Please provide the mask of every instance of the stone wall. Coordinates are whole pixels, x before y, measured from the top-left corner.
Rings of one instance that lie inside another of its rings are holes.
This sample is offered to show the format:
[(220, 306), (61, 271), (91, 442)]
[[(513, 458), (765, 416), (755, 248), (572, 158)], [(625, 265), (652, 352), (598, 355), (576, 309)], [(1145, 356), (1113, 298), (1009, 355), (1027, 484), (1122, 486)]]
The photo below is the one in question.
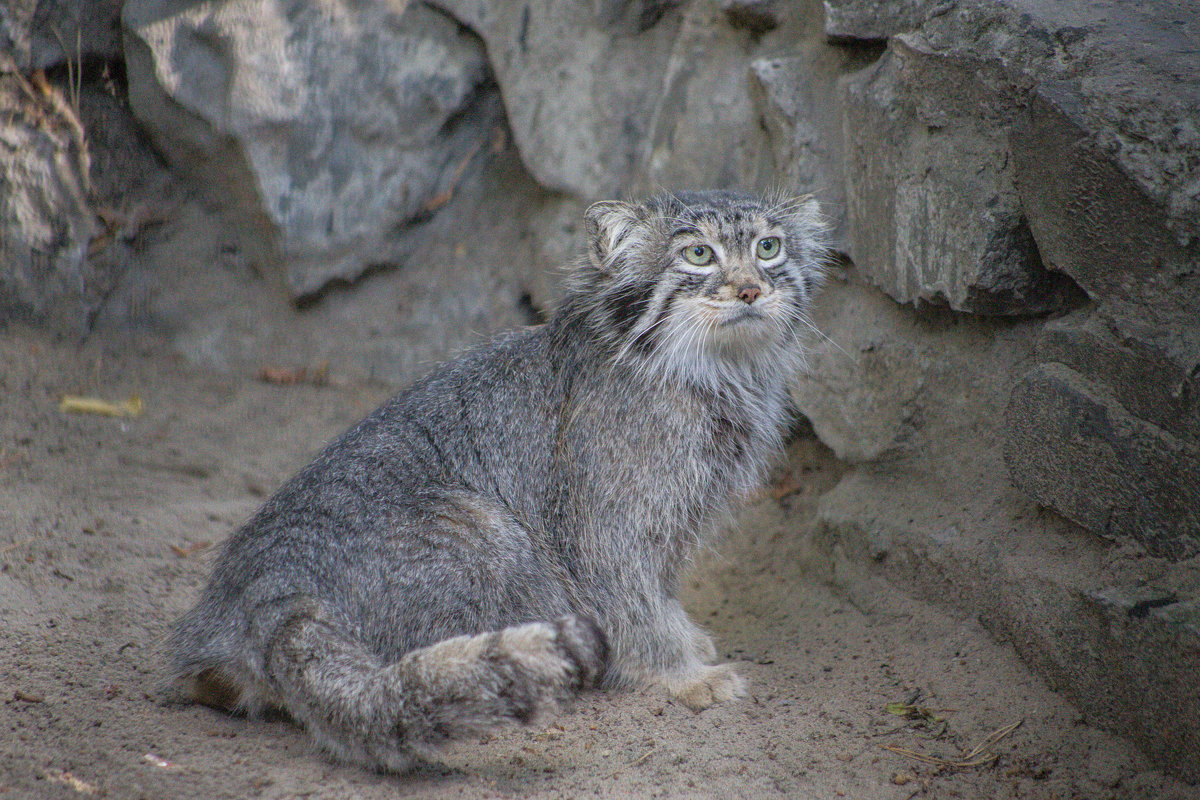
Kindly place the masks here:
[[(405, 381), (477, 332), (535, 320), (554, 300), (553, 270), (579, 251), (581, 209), (594, 199), (670, 186), (784, 187), (822, 200), (844, 259), (816, 308), (811, 370), (797, 381), (794, 398), (820, 438), (849, 466), (843, 482), (823, 498), (813, 537), (828, 555), (832, 579), (869, 605), (871, 582), (885, 578), (978, 615), (1095, 721), (1134, 738), (1163, 766), (1200, 781), (1200, 221), (1200, 13), (1191, 1), (1042, 3), (1031, 0), (690, 0), (455, 0), (298, 3), (281, 0), (125, 0), (120, 43), (107, 39), (103, 13), (86, 20), (66, 2), (57, 13), (80, 29), (79, 59), (122, 64), (133, 114), (169, 167), (235, 220), (244, 257), (278, 279), (304, 313), (272, 318), (212, 310), (201, 335), (185, 302), (149, 307), (187, 355), (208, 359), (219, 321), (224, 366), (255, 361), (269, 342), (285, 341), (302, 358), (336, 357), (341, 370)], [(105, 271), (87, 258), (102, 222), (88, 209), (87, 168), (69, 128), (9, 114), (0, 142), (0, 209), (27, 208), (39, 191), (40, 220), (5, 210), (6, 272), (0, 276), (0, 312), (41, 318), (58, 327), (129, 319), (101, 300), (142, 279), (136, 261)], [(26, 2), (0, 14), (0, 31), (18, 55), (1, 76), (0, 94), (26, 106), (18, 81), (61, 60), (38, 24), (53, 4)], [(37, 185), (12, 178), (11, 149), (35, 138), (22, 152)], [(166, 282), (157, 294), (176, 297), (199, 290)], [(37, 239), (49, 218), (66, 228)], [(380, 286), (402, 300), (381, 306)]]

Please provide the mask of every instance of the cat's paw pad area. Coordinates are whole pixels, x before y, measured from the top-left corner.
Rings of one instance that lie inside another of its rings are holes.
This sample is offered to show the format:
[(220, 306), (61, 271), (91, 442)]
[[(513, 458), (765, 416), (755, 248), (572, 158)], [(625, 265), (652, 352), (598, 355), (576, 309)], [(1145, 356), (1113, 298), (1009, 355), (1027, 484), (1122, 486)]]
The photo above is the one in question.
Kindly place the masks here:
[(694, 677), (671, 687), (671, 694), (686, 706), (694, 711), (700, 711), (719, 703), (728, 702), (745, 696), (747, 692), (745, 682), (735, 671), (732, 664), (723, 664), (717, 666), (705, 667)]

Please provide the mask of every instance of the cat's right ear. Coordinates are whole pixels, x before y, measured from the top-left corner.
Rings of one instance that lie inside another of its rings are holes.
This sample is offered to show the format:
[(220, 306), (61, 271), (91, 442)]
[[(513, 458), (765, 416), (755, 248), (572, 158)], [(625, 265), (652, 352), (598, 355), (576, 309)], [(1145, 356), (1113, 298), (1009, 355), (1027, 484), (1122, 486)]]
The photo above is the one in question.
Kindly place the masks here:
[(619, 256), (631, 239), (633, 231), (639, 220), (636, 207), (628, 203), (620, 201), (600, 201), (592, 205), (585, 211), (584, 216), (588, 239), (588, 253), (592, 265), (601, 272), (610, 272), (619, 262)]

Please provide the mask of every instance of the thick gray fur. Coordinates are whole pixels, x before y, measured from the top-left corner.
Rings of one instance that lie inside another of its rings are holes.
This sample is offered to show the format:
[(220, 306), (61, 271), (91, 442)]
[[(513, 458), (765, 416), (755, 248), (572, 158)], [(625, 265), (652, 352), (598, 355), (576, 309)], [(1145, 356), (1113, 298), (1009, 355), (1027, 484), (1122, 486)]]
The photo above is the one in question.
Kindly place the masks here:
[[(759, 484), (788, 419), (787, 381), (801, 365), (806, 313), (826, 252), (816, 202), (711, 191), (661, 196), (639, 203), (600, 202), (587, 211), (590, 257), (574, 269), (560, 310), (543, 326), (510, 333), (440, 367), (363, 420), (290, 481), (225, 545), (201, 599), (178, 623), (169, 644), (173, 678), (252, 712), (269, 705), (286, 709), (334, 758), (402, 771), (446, 740), (511, 721), (528, 722), (591, 684), (618, 687), (651, 681), (696, 710), (744, 694), (743, 684), (728, 664), (713, 666), (713, 640), (688, 618), (676, 598), (681, 574), (710, 529)], [(777, 258), (759, 258), (757, 243), (773, 235), (782, 244)], [(712, 249), (710, 264), (689, 264), (684, 250), (703, 261), (704, 245)]]

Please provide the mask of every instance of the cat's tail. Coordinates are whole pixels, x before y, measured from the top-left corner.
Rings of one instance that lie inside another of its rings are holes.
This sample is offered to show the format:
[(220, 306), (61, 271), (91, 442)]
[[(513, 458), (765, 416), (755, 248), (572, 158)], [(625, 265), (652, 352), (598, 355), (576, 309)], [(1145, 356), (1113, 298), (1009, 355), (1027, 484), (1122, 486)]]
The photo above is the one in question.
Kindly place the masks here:
[(404, 771), (448, 741), (515, 722), (529, 724), (583, 690), (597, 685), (605, 669), (608, 645), (600, 628), (590, 619), (568, 615), (551, 622), (536, 622), (472, 636), (457, 636), (410, 652), (393, 664), (385, 665), (318, 613), (300, 611), (281, 625), (267, 648), (264, 666), (273, 702), (280, 705), (306, 728), (319, 746), (336, 758), (380, 769)]

